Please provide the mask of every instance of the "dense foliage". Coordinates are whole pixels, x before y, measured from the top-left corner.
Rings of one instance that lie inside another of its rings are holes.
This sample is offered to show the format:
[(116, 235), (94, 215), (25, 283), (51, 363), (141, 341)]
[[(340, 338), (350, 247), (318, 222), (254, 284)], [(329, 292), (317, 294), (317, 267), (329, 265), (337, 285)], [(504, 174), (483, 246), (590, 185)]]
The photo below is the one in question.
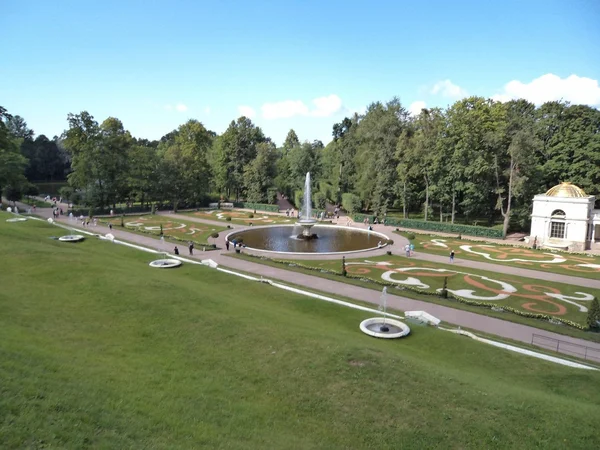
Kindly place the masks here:
[(100, 124), (87, 112), (68, 116), (68, 128), (61, 137), (50, 140), (43, 135), (36, 138), (23, 119), (0, 109), (0, 187), (14, 198), (28, 190), (28, 181), (68, 179), (70, 187), (62, 192), (72, 200), (102, 209), (123, 202), (166, 202), (175, 207), (204, 205), (208, 198), (260, 204), (275, 204), (278, 191), (300, 205), (306, 172), (312, 173), (314, 208), (323, 209), (328, 203), (340, 204), (351, 213), (368, 212), (381, 218), (391, 214), (407, 219), (489, 226), (500, 221), (503, 235), (511, 228), (527, 230), (532, 198), (561, 181), (572, 181), (591, 194), (600, 194), (600, 111), (591, 107), (550, 101), (538, 107), (523, 99), (502, 103), (479, 97), (468, 97), (444, 109), (424, 109), (417, 115), (410, 115), (398, 99), (370, 104), (364, 114), (346, 118), (332, 127), (333, 140), (325, 148), (320, 141), (302, 142), (292, 129), (279, 149), (247, 116), (238, 118), (220, 135), (208, 130), (199, 121), (191, 120), (157, 141), (133, 138), (117, 118), (109, 118)]

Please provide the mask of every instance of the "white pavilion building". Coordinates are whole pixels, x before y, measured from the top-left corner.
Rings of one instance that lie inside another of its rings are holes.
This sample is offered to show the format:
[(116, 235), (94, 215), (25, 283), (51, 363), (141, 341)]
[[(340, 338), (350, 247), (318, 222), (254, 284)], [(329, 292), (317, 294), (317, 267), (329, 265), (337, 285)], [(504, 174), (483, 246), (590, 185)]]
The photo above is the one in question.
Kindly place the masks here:
[(532, 243), (535, 239), (539, 247), (554, 248), (578, 252), (593, 249), (600, 249), (600, 209), (594, 209), (596, 197), (588, 195), (579, 187), (568, 182), (564, 182), (548, 190), (545, 194), (534, 196), (530, 239)]

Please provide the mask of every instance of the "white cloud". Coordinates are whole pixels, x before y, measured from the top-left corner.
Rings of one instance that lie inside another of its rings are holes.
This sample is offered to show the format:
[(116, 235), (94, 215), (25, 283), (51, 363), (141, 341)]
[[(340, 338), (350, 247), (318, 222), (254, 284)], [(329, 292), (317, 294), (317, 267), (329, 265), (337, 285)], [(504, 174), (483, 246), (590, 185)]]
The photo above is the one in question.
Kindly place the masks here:
[(208, 115), (211, 113), (211, 109), (208, 105), (207, 107), (205, 107), (204, 112), (207, 116)]
[(466, 90), (457, 85), (453, 83), (448, 79), (437, 82), (431, 89), (429, 93), (435, 95), (440, 94), (445, 97), (458, 99), (464, 97), (468, 95)]
[(164, 106), (164, 109), (168, 111), (172, 111), (175, 110), (179, 112), (184, 112), (188, 110), (188, 108), (185, 104), (181, 103), (179, 103), (175, 105), (168, 104)]
[(284, 101), (271, 103), (265, 103), (261, 108), (264, 119), (270, 119), (289, 118), (298, 115), (308, 115), (309, 111), (307, 106), (300, 100), (288, 100)]
[(261, 108), (264, 119), (273, 119), (288, 118), (296, 116), (325, 117), (329, 117), (342, 110), (342, 101), (339, 96), (332, 94), (328, 96), (319, 97), (312, 100), (313, 108), (309, 108), (302, 100), (287, 100), (279, 102), (265, 103)]
[(240, 105), (239, 107), (238, 105), (238, 112), (243, 116), (245, 116), (251, 119), (255, 117), (256, 113), (254, 109), (252, 107), (244, 105)]
[(408, 110), (410, 114), (415, 116), (421, 113), (422, 109), (426, 108), (426, 103), (423, 101), (415, 101), (409, 105)]
[(511, 81), (504, 86), (503, 92), (492, 97), (494, 100), (503, 101), (507, 101), (513, 99), (523, 98), (537, 105), (550, 101), (563, 100), (575, 104), (584, 104), (594, 106), (600, 105), (600, 87), (598, 81), (590, 78), (582, 77), (573, 74), (563, 80), (558, 76), (550, 73), (541, 76), (527, 83), (516, 80)]
[(328, 95), (330, 96), (316, 98), (312, 101), (316, 108), (312, 110), (310, 114), (315, 117), (328, 117), (336, 113), (342, 109), (342, 100), (335, 94)]

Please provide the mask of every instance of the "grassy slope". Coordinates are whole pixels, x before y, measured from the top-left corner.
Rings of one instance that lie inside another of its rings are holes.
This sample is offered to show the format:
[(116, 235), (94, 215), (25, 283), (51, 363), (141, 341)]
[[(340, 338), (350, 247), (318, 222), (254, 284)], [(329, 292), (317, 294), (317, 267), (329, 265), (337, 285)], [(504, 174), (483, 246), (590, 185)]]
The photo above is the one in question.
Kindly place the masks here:
[[(565, 252), (555, 252), (556, 254), (564, 257), (568, 261), (562, 264), (519, 263), (515, 262), (492, 261), (482, 256), (464, 251), (459, 248), (460, 245), (468, 245), (489, 244), (489, 242), (482, 241), (462, 240), (458, 240), (453, 237), (448, 237), (414, 233), (416, 237), (412, 242), (415, 246), (415, 251), (448, 257), (450, 249), (432, 246), (425, 248), (422, 243), (434, 239), (444, 239), (448, 241), (448, 245), (455, 250), (457, 259), (462, 259), (521, 268), (585, 278), (596, 279), (600, 279), (600, 273), (591, 269), (578, 268), (574, 265), (582, 263), (600, 264), (600, 256), (592, 256), (576, 255)], [(532, 253), (532, 256), (526, 257), (516, 254), (508, 257), (513, 258), (533, 259), (537, 256), (547, 258), (543, 253), (551, 253), (548, 249), (538, 250), (534, 250), (531, 248), (523, 247), (524, 250)], [(503, 249), (510, 253), (511, 250), (517, 250), (522, 247), (518, 247), (493, 243), (498, 248)], [(412, 233), (395, 231), (394, 233), (406, 237)], [(563, 266), (565, 265), (574, 266), (573, 270)], [(478, 251), (486, 251), (483, 249), (475, 249)], [(498, 258), (492, 253), (492, 257)]]
[(358, 323), (367, 315), (235, 278), (201, 267), (188, 265), (176, 270), (155, 270), (146, 265), (152, 256), (91, 238), (80, 244), (63, 244), (44, 237), (63, 233), (39, 221), (8, 225), (0, 213), (0, 253), (11, 256), (0, 259), (3, 284), (0, 303), (0, 448), (45, 446), (119, 448), (130, 446), (160, 448), (414, 448), (437, 447), (464, 448), (591, 448), (596, 445), (597, 418), (600, 414), (600, 374), (567, 368), (512, 354), (429, 328), (417, 327), (408, 339), (389, 342), (366, 337), (358, 331)]
[[(600, 342), (600, 333), (591, 332), (578, 329), (563, 325), (558, 325), (550, 323), (544, 320), (533, 319), (505, 312), (496, 312), (490, 309), (471, 305), (433, 295), (426, 295), (406, 290), (401, 290), (398, 294), (405, 297), (415, 299), (481, 314), (513, 322), (520, 323), (553, 332), (596, 342)], [(243, 254), (238, 254), (228, 253), (227, 256), (275, 267), (319, 277), (376, 290), (381, 291), (381, 285), (365, 281), (355, 278), (345, 278), (335, 274), (323, 273), (317, 270), (311, 270), (300, 267), (289, 266), (282, 263)], [(308, 265), (309, 261), (304, 260), (302, 261), (295, 261), (292, 263), (299, 263)]]

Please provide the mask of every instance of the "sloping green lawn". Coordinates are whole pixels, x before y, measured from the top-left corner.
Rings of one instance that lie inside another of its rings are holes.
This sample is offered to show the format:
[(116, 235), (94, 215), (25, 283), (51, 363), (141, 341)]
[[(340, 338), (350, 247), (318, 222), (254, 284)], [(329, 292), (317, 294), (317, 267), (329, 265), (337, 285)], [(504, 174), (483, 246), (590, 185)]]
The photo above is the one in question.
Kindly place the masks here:
[(420, 448), (594, 448), (597, 444), (597, 419), (600, 415), (600, 373), (564, 367), (507, 352), (432, 328), (414, 327), (410, 337), (393, 341), (371, 339), (358, 331), (359, 322), (370, 315), (293, 294), (194, 265), (168, 270), (148, 268), (152, 255), (91, 238), (79, 244), (65, 244), (48, 238), (67, 233), (43, 222), (5, 223), (6, 213), (0, 214), (0, 275), (0, 448), (270, 448), (275, 449)]

